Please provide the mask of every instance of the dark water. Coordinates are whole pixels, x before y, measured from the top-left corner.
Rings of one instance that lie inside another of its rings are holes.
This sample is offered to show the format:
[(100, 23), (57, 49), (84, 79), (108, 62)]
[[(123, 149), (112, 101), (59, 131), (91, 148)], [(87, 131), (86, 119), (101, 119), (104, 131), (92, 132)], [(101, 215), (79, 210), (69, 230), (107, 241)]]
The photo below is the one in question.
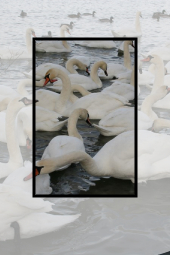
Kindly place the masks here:
[[(50, 174), (51, 178), (51, 186), (53, 189), (52, 195), (81, 195), (85, 196), (94, 195), (134, 195), (134, 185), (128, 180), (124, 180), (116, 179), (112, 177), (108, 178), (94, 177), (90, 175), (82, 168), (80, 164), (72, 164), (70, 167), (62, 171), (57, 171)], [(74, 55), (79, 55), (88, 56), (92, 59), (91, 66), (95, 62), (101, 59), (107, 62), (113, 62), (123, 64), (123, 56), (118, 56), (118, 52), (117, 49), (109, 49), (89, 48), (76, 45), (70, 42), (73, 51), (69, 53), (36, 53), (36, 66), (37, 66), (43, 63), (55, 63), (60, 65), (65, 66), (65, 62)], [(78, 125), (77, 123), (78, 130), (83, 138), (86, 151), (89, 155), (93, 157), (107, 142), (115, 137), (107, 137), (100, 135), (100, 133), (92, 127), (89, 127), (86, 122), (82, 120), (78, 120)], [(36, 132), (36, 160), (40, 160), (43, 153), (45, 149), (53, 137), (60, 135), (68, 135), (66, 126), (63, 129), (57, 132)], [(104, 88), (113, 84), (108, 80), (103, 80), (103, 86)], [(134, 55), (135, 54), (131, 53), (132, 65), (134, 62)], [(100, 120), (91, 120), (91, 122), (97, 124)], [(99, 92), (103, 89), (97, 89), (90, 92)], [(116, 42), (117, 46), (122, 42)], [(77, 93), (74, 93), (78, 96), (81, 96)]]

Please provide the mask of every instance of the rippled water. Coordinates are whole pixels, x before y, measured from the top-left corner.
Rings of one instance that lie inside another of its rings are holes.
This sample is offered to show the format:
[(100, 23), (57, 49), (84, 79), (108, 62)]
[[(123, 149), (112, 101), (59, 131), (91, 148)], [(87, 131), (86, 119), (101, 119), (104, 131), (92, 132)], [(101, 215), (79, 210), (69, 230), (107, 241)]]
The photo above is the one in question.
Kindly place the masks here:
[[(108, 199), (103, 198), (82, 200), (80, 199), (60, 199), (54, 198), (49, 200), (55, 203), (54, 209), (58, 214), (81, 213), (81, 217), (78, 220), (57, 232), (22, 241), (21, 246), (21, 254), (72, 254), (84, 254), (89, 255), (94, 254), (153, 255), (167, 252), (170, 248), (170, 208), (169, 204), (170, 198), (170, 190), (169, 179), (156, 181), (150, 181), (145, 184), (139, 184), (138, 198), (128, 198), (124, 199), (120, 198)], [(9, 0), (0, 2), (1, 42), (1, 47), (8, 46), (25, 47), (25, 40), (24, 36), (26, 28), (31, 27), (35, 29), (37, 36), (44, 34), (51, 30), (54, 36), (59, 35), (59, 24), (72, 21), (68, 18), (66, 14), (91, 11), (96, 10), (96, 18), (84, 17), (77, 22), (77, 20), (71, 36), (111, 36), (110, 29), (126, 23), (134, 24), (135, 14), (137, 10), (142, 11), (143, 18), (141, 22), (143, 33), (139, 52), (146, 53), (154, 46), (162, 45), (170, 40), (169, 31), (169, 25), (170, 19), (162, 19), (158, 22), (151, 18), (153, 12), (165, 9), (170, 13), (170, 7), (169, 0), (164, 0), (160, 1), (156, 0), (137, 0), (127, 1), (123, 0), (107, 1), (102, 0), (98, 1), (67, 1), (41, 0), (33, 1)], [(14, 62), (5, 61), (1, 60), (1, 84), (16, 87), (19, 80), (24, 78), (23, 71), (30, 71), (31, 65), (31, 60), (18, 60)], [(0, 249), (3, 250), (2, 254), (15, 254), (15, 244), (11, 241), (0, 243)], [(108, 24), (100, 24), (97, 20), (101, 18), (109, 17), (114, 16), (114, 22), (112, 25)], [(6, 146), (2, 145), (1, 161), (7, 161), (8, 155)], [(28, 17), (21, 19), (19, 15), (22, 9), (28, 13)], [(142, 94), (139, 99), (141, 103), (145, 95), (149, 94), (148, 90), (143, 89)], [(167, 114), (162, 111), (158, 111), (160, 116)]]

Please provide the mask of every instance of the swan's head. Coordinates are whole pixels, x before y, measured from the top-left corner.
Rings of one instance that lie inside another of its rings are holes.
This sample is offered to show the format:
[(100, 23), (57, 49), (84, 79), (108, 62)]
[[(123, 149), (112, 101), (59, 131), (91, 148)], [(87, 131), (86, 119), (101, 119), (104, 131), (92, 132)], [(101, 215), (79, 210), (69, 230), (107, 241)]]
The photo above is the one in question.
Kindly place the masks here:
[(108, 75), (107, 70), (107, 66), (106, 62), (102, 61), (101, 60), (99, 64), (101, 64), (99, 66), (104, 72), (107, 77)]
[(78, 66), (80, 70), (86, 71), (86, 72), (89, 76), (90, 74), (88, 70), (88, 66), (81, 62), (82, 61), (77, 61), (77, 66)]
[(26, 30), (26, 34), (33, 35), (31, 36), (35, 37), (35, 32), (33, 28), (29, 28)]
[(75, 110), (81, 111), (80, 112), (79, 118), (80, 116), (80, 118), (85, 120), (88, 125), (92, 126), (92, 125), (89, 119), (89, 114), (87, 110), (85, 109), (80, 109), (82, 108), (78, 109)]
[(144, 59), (140, 61), (145, 62), (149, 62), (155, 64), (155, 65), (161, 63), (159, 62), (164, 62), (162, 60), (158, 55), (152, 54), (153, 55), (149, 55)]
[(45, 75), (44, 79), (45, 79), (44, 85), (42, 86), (45, 86), (48, 82), (52, 83), (56, 81), (57, 81), (57, 79), (53, 79), (57, 76), (57, 71), (56, 70), (52, 68), (53, 69), (48, 70), (46, 74)]
[(138, 16), (142, 18), (142, 16), (141, 11), (139, 11), (137, 12), (137, 16)]
[[(41, 169), (45, 167), (43, 166), (36, 166), (35, 169), (35, 176), (37, 176), (43, 173), (40, 171), (43, 170)], [(32, 180), (33, 173), (32, 175), (32, 171), (30, 174), (26, 176), (23, 180), (26, 181), (30, 180), (31, 178)]]

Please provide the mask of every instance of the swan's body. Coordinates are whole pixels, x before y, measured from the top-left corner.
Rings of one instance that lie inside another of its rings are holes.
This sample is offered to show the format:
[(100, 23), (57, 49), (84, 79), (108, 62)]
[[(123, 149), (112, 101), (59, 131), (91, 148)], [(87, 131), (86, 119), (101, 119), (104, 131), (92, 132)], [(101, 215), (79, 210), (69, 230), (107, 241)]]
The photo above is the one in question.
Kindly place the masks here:
[(157, 132), (162, 131), (160, 130), (165, 129), (169, 128), (170, 130), (170, 120), (161, 118), (156, 119), (153, 123), (152, 127), (152, 131)]
[(169, 155), (170, 147), (170, 137), (167, 135), (163, 134), (159, 134), (151, 132), (152, 131), (139, 130), (138, 133), (138, 182), (145, 182), (148, 180), (155, 180), (170, 177), (170, 153)]
[(134, 107), (126, 107), (128, 108), (123, 108), (117, 109), (110, 113), (100, 120), (99, 124), (98, 125), (94, 124), (93, 125), (102, 135), (107, 136), (115, 136), (119, 134), (130, 130), (134, 130)]
[(125, 37), (123, 36), (130, 37), (141, 37), (142, 35), (142, 33), (140, 23), (141, 12), (137, 12), (136, 15), (135, 28), (133, 28), (130, 26), (125, 26), (115, 30), (114, 32), (112, 29), (112, 33), (114, 37)]
[[(63, 136), (65, 135), (59, 136), (57, 136), (52, 139), (49, 144), (46, 148), (42, 156), (42, 159), (57, 157), (61, 156), (73, 151), (83, 151), (84, 153), (85, 149), (84, 144), (82, 138), (78, 132), (76, 126), (79, 116), (84, 119), (88, 119), (88, 113), (86, 110), (82, 109), (76, 109), (70, 116), (68, 122), (68, 132), (69, 136)], [(66, 165), (61, 169), (64, 169), (68, 167), (70, 165)]]
[[(97, 72), (100, 67), (105, 73), (106, 76), (107, 74), (107, 64), (103, 61), (99, 61), (94, 63), (91, 70), (90, 77), (85, 76), (77, 74), (70, 74), (69, 77), (71, 84), (71, 85), (75, 85), (78, 84), (85, 88), (85, 89), (90, 90), (91, 90), (103, 87), (102, 86), (102, 83), (98, 76)], [(61, 81), (57, 81), (55, 84), (55, 86), (60, 86), (58, 87), (62, 88), (62, 83)]]
[(67, 120), (61, 121), (58, 120), (58, 117), (62, 116), (61, 115), (53, 111), (43, 108), (39, 106), (36, 106), (36, 131), (57, 131), (61, 130), (63, 126), (67, 123)]
[(59, 169), (64, 165), (76, 162), (80, 162), (83, 168), (90, 174), (94, 176), (111, 176), (116, 178), (125, 179), (131, 179), (134, 183), (134, 132), (132, 131), (122, 133), (115, 138), (104, 145), (100, 151), (92, 158), (86, 153), (78, 151), (72, 152), (61, 157), (54, 158), (42, 160), (38, 161), (36, 165), (42, 167), (40, 173), (41, 174), (49, 173)]
[[(36, 42), (36, 51), (43, 52), (71, 52), (71, 48), (67, 42), (68, 41), (52, 41), (48, 40), (50, 41), (42, 41)], [(70, 33), (69, 31), (69, 27), (65, 25), (63, 25), (60, 29), (60, 35), (61, 37), (65, 37), (65, 31), (69, 33)]]
[(28, 58), (32, 58), (32, 36), (35, 36), (35, 32), (34, 29), (30, 28), (29, 27), (26, 31), (26, 44), (27, 50), (18, 48), (4, 47), (1, 48), (0, 53), (0, 58), (3, 59), (19, 59)]
[(87, 47), (96, 48), (106, 48), (110, 49), (112, 48), (116, 48), (116, 44), (112, 41), (104, 41), (100, 40), (96, 40), (94, 41), (76, 41), (76, 43), (74, 44), (76, 44)]
[(108, 22), (112, 23), (114, 18), (111, 16), (110, 19), (106, 18), (102, 19), (99, 19), (100, 22)]

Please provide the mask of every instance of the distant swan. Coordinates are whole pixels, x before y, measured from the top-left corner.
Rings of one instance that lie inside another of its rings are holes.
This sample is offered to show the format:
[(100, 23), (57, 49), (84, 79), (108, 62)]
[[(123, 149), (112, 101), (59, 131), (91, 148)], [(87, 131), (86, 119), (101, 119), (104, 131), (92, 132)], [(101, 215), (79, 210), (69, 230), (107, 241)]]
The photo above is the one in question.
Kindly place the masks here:
[(83, 13), (82, 16), (93, 16), (93, 18), (96, 12), (94, 11), (91, 13)]
[(68, 17), (73, 18), (80, 18), (81, 15), (78, 11), (77, 15), (75, 14), (69, 14)]
[(99, 19), (100, 22), (108, 22), (112, 23), (114, 18), (111, 16), (110, 19), (106, 18), (102, 19)]

